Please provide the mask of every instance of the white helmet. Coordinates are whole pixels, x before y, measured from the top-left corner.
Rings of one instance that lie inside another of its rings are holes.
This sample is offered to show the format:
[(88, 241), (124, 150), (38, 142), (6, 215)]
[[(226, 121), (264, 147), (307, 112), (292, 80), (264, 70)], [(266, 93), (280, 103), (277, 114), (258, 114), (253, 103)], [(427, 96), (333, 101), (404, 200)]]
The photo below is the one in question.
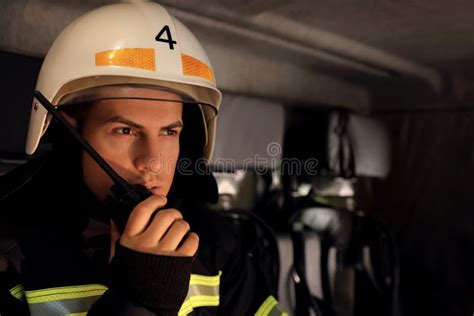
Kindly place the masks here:
[[(36, 88), (54, 105), (58, 106), (73, 95), (98, 87), (116, 85), (142, 85), (158, 87), (171, 90), (188, 97), (201, 104), (209, 105), (214, 111), (208, 111), (201, 106), (206, 134), (204, 157), (210, 158), (214, 144), (216, 124), (215, 117), (221, 101), (221, 94), (216, 85), (213, 71), (206, 53), (196, 38), (186, 26), (172, 16), (161, 6), (152, 2), (113, 4), (96, 9), (77, 19), (60, 34), (51, 47), (42, 65)], [(50, 118), (46, 110), (34, 101), (31, 115), (25, 151), (29, 154), (34, 153), (42, 136), (48, 127)]]

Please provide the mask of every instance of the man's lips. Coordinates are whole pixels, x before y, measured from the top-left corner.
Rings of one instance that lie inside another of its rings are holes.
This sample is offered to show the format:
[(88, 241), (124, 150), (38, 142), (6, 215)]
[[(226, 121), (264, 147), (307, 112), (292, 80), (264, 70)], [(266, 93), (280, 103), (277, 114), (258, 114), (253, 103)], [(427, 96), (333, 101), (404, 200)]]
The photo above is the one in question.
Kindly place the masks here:
[(148, 183), (140, 184), (145, 187), (147, 190), (153, 194), (160, 194), (162, 190), (161, 186), (157, 185), (159, 184)]
[(154, 187), (149, 189), (148, 189), (152, 194), (157, 195), (162, 195), (162, 191), (161, 187)]

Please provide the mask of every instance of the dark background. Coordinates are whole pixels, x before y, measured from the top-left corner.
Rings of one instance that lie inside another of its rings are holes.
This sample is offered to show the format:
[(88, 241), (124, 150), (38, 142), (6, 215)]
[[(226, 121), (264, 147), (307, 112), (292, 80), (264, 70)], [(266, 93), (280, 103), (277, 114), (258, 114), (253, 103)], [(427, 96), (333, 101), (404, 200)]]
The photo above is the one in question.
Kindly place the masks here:
[[(474, 198), (472, 183), (474, 172), (474, 111), (455, 104), (447, 104), (451, 109), (385, 111), (372, 113), (374, 117), (383, 121), (389, 129), (392, 140), (392, 170), (386, 180), (370, 180), (371, 199), (365, 201), (368, 211), (392, 228), (396, 235), (400, 246), (401, 260), (401, 294), (403, 315), (470, 315), (474, 309), (474, 219), (473, 212)], [(14, 55), (9, 53), (1, 53), (0, 57), (2, 100), (4, 112), (1, 116), (0, 135), (1, 158), (22, 155), (35, 78), (42, 59)]]

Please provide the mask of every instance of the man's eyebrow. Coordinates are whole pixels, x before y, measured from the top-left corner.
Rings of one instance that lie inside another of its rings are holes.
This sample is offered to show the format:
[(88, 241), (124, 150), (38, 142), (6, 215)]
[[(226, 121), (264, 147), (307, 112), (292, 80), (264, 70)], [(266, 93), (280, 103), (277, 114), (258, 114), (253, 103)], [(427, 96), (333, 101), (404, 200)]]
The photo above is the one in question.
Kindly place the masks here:
[(105, 123), (121, 123), (137, 129), (143, 129), (143, 126), (126, 118), (125, 117), (116, 115), (117, 116), (113, 116), (105, 120)]
[(177, 121), (161, 128), (161, 130), (167, 130), (175, 128), (181, 128), (183, 127), (183, 123), (180, 119), (179, 121)]

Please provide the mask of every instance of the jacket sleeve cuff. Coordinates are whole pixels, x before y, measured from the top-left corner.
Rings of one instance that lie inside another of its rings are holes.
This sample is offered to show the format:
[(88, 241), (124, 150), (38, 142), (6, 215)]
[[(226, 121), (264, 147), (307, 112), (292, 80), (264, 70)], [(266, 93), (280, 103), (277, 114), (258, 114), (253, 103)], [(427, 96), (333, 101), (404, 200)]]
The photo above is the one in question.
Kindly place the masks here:
[(138, 252), (122, 246), (117, 241), (116, 248), (116, 253), (111, 263), (111, 286), (122, 292), (131, 299), (155, 311), (173, 311), (178, 312), (188, 292), (191, 266), (194, 257), (179, 257), (156, 255)]

